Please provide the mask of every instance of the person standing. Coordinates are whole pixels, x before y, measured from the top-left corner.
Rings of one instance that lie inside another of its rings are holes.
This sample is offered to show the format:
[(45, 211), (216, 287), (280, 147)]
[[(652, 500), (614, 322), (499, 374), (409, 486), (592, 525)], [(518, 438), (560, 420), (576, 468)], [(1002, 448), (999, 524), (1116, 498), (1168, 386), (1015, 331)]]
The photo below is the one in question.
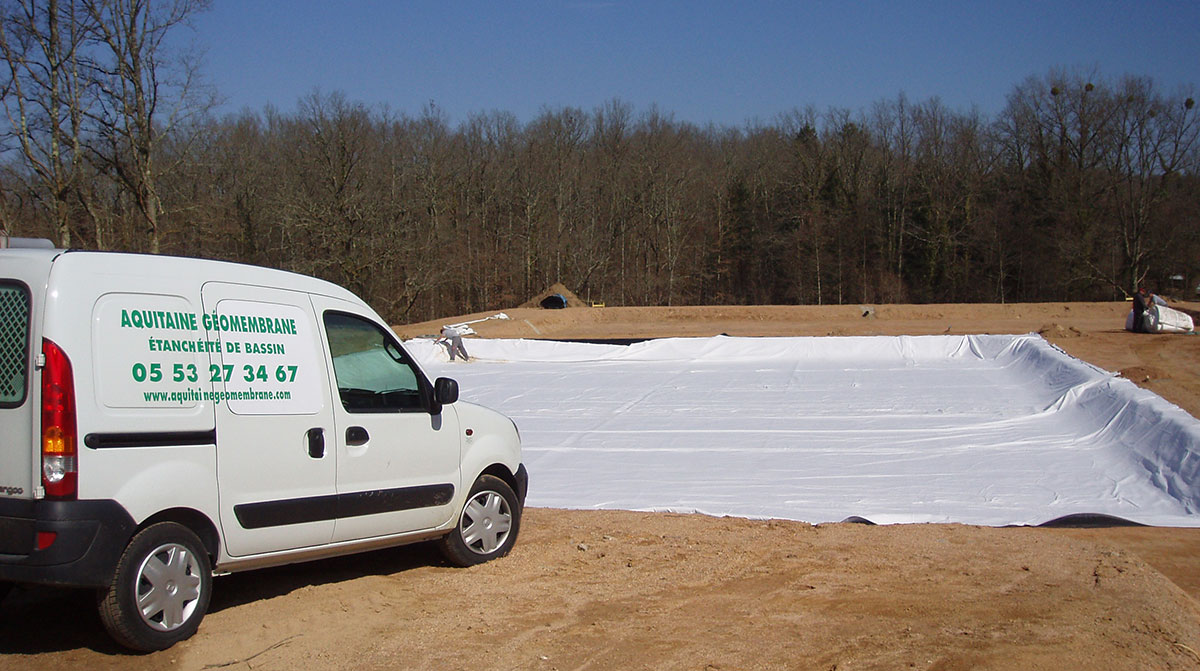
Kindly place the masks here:
[(1151, 295), (1148, 294), (1144, 286), (1140, 286), (1133, 296), (1133, 309), (1134, 315), (1133, 332), (1140, 333), (1148, 332), (1146, 321), (1148, 309), (1152, 303)]
[(449, 326), (443, 326), (440, 337), (437, 342), (444, 344), (447, 348), (451, 361), (455, 360), (456, 354), (460, 355), (465, 362), (470, 360), (469, 356), (463, 344), (461, 332), (456, 328)]

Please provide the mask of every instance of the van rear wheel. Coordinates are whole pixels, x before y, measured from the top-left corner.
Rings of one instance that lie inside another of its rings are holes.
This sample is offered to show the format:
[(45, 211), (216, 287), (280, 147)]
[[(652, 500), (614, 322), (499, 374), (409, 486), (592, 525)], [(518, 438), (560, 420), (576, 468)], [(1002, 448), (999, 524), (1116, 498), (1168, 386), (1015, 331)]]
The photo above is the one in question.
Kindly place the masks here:
[(456, 566), (467, 567), (507, 555), (515, 543), (519, 529), (522, 510), (520, 503), (510, 486), (500, 478), (486, 474), (480, 476), (473, 485), (455, 528), (439, 542), (439, 548), (447, 560)]
[(133, 537), (121, 558), (109, 587), (100, 592), (99, 612), (106, 629), (118, 643), (138, 651), (152, 651), (165, 649), (195, 634), (207, 609), (211, 595), (212, 575), (208, 554), (201, 541), (192, 531), (176, 523), (165, 522), (151, 525)]

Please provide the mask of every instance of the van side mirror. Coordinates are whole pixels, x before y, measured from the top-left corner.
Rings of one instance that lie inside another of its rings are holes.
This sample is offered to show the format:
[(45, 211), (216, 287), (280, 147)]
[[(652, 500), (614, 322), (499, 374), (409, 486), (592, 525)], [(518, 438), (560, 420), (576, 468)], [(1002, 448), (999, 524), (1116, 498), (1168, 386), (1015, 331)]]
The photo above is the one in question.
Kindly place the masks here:
[(434, 384), (433, 407), (431, 410), (434, 414), (439, 414), (443, 405), (455, 403), (459, 397), (459, 389), (457, 381), (450, 378), (441, 377), (436, 379)]

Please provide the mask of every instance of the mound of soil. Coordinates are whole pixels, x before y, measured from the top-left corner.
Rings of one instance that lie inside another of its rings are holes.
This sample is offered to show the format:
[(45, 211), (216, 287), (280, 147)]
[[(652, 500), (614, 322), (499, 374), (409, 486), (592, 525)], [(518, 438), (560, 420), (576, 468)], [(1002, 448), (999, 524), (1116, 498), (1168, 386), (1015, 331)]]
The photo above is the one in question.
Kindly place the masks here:
[(560, 283), (555, 283), (544, 291), (525, 303), (521, 304), (519, 308), (540, 308), (543, 300), (555, 294), (560, 295), (565, 299), (568, 307), (587, 307), (586, 303), (580, 299), (572, 292)]

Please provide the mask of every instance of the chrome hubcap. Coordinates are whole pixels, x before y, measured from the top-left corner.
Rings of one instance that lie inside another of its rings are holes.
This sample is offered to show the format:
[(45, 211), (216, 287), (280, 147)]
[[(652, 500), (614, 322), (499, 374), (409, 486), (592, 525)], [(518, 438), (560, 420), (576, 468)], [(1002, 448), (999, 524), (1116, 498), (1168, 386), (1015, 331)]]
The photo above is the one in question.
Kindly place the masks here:
[(501, 494), (491, 491), (485, 491), (475, 495), (464, 507), (460, 525), (460, 531), (464, 544), (472, 551), (478, 554), (489, 554), (499, 549), (508, 538), (512, 523), (512, 515), (507, 502)]
[(144, 622), (157, 631), (171, 631), (183, 625), (193, 614), (200, 596), (201, 584), (200, 569), (196, 557), (184, 546), (174, 543), (161, 545), (146, 557), (139, 568), (135, 588), (135, 598), (138, 610)]

